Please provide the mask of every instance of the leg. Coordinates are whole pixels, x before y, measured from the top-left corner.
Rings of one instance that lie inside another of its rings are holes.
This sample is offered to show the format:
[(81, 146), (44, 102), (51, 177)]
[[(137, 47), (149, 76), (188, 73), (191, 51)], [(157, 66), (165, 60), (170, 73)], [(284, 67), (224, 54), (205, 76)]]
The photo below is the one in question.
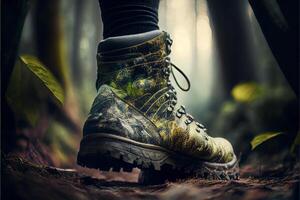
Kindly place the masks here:
[(99, 0), (100, 5), (104, 31), (103, 32), (103, 38), (134, 34), (142, 33), (159, 29), (158, 24), (158, 14), (159, 0), (105, 0)]

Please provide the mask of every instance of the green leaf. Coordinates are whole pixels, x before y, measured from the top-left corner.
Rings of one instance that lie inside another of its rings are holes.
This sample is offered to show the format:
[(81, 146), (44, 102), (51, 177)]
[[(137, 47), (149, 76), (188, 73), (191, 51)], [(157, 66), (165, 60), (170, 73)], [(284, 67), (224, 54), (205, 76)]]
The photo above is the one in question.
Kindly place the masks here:
[(234, 99), (238, 102), (245, 103), (249, 103), (254, 101), (261, 97), (263, 93), (263, 87), (253, 82), (248, 82), (246, 83), (242, 83), (237, 85), (232, 89), (231, 93)]
[(252, 147), (251, 149), (253, 150), (258, 146), (268, 140), (281, 134), (284, 134), (281, 132), (266, 132), (264, 133), (263, 133), (254, 137), (251, 142), (251, 147)]
[(28, 122), (31, 126), (35, 126), (35, 125), (39, 118), (41, 113), (46, 107), (49, 99), (61, 106), (64, 100), (64, 92), (61, 86), (52, 74), (37, 58), (30, 56), (21, 56), (17, 60), (11, 75), (10, 80), (6, 94), (6, 98), (10, 106), (18, 119)]
[(49, 90), (58, 101), (62, 104), (63, 104), (64, 100), (64, 93), (63, 89), (59, 83), (50, 71), (36, 58), (32, 56), (26, 55), (24, 55), (19, 58), (22, 60), (26, 67), (28, 67), (43, 83)]
[(300, 131), (298, 131), (298, 132), (290, 149), (290, 151), (292, 154), (295, 150), (296, 146), (300, 145)]

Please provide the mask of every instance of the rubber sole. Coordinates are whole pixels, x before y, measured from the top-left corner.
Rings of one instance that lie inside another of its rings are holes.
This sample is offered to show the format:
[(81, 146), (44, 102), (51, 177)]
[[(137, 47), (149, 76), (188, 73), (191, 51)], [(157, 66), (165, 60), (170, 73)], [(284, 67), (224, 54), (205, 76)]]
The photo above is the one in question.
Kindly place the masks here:
[(145, 183), (151, 181), (147, 178), (149, 177), (154, 180), (154, 176), (161, 176), (160, 179), (168, 179), (168, 176), (172, 177), (193, 176), (212, 179), (223, 179), (227, 180), (234, 179), (238, 179), (239, 173), (238, 161), (237, 161), (236, 157), (231, 161), (227, 163), (215, 163), (203, 161), (186, 156), (155, 145), (142, 143), (119, 136), (105, 133), (96, 133), (85, 136), (82, 140), (77, 158), (77, 163), (82, 166), (107, 171), (111, 170), (119, 172), (121, 169), (126, 172), (131, 172), (134, 167), (141, 168), (142, 172), (139, 180)]

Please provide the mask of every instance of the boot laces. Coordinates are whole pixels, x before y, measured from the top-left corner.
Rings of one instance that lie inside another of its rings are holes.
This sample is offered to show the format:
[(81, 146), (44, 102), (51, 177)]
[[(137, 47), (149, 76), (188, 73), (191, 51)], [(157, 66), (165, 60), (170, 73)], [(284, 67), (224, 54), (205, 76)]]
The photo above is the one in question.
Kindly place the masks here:
[[(168, 57), (165, 57), (165, 62), (166, 64), (164, 68), (163, 67), (163, 72), (168, 80), (167, 85), (169, 89), (166, 93), (165, 95), (169, 102), (169, 107), (168, 105), (167, 112), (171, 114), (174, 110), (177, 103), (177, 93), (175, 89), (172, 85), (170, 79), (170, 74), (172, 74), (172, 76), (176, 84), (181, 90), (186, 92), (190, 90), (191, 84), (189, 79), (185, 73), (178, 67), (174, 64), (171, 61), (170, 57), (166, 56)], [(181, 118), (184, 114), (188, 118), (185, 120), (185, 124), (187, 125), (191, 124), (194, 120), (193, 116), (187, 113), (184, 105), (182, 105), (176, 110), (176, 114), (175, 114), (177, 118)], [(186, 81), (187, 85), (187, 87), (183, 87), (178, 81), (176, 77), (173, 69), (177, 70), (183, 77)], [(198, 122), (195, 122), (196, 126), (197, 126), (196, 131), (200, 133), (202, 129), (206, 134), (207, 130), (204, 125)], [(172, 44), (172, 40), (168, 35), (167, 40), (167, 49), (169, 53), (171, 52), (170, 47)]]

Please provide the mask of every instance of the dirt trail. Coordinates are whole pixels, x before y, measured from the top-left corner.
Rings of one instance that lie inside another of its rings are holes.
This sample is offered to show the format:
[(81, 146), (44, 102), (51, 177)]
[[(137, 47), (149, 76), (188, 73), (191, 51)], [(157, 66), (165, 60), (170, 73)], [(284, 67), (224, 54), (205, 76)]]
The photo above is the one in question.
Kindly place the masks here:
[[(2, 159), (2, 194), (5, 193), (4, 199), (29, 199), (64, 200), (87, 199), (124, 199), (128, 200), (135, 199), (163, 199), (161, 200), (174, 199), (182, 200), (184, 199), (215, 200), (234, 199), (253, 200), (264, 199), (299, 199), (299, 180), (300, 174), (299, 165), (292, 170), (288, 170), (282, 167), (278, 167), (275, 169), (262, 171), (258, 174), (249, 166), (243, 168), (240, 180), (230, 181), (210, 180), (192, 179), (175, 181), (159, 185), (143, 186), (132, 182), (112, 181), (108, 181), (109, 175), (101, 175), (107, 180), (103, 180), (85, 175), (83, 170), (66, 170), (36, 165), (15, 157)], [(123, 174), (124, 178), (134, 182), (138, 172), (135, 171), (131, 174)], [(122, 181), (122, 175), (118, 178)]]

